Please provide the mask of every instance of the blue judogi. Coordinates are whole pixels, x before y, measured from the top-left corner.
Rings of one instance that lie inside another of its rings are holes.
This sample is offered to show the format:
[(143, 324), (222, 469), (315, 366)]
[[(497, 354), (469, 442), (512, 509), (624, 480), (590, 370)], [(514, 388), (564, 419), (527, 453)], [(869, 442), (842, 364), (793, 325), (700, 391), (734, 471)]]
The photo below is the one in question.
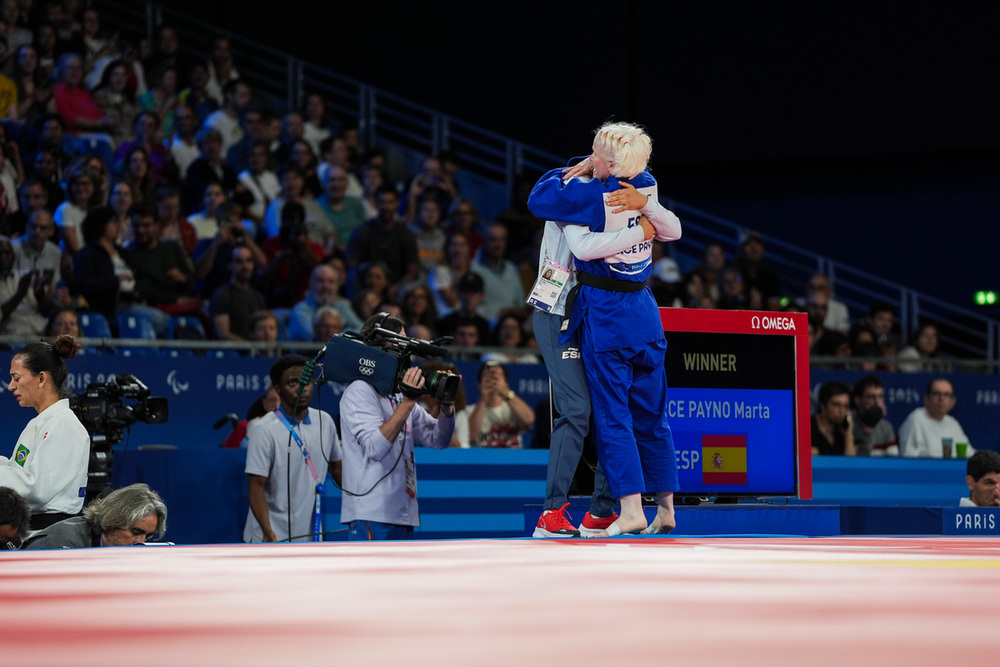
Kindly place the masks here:
[[(582, 284), (573, 301), (567, 330), (561, 336), (560, 343), (577, 336), (589, 381), (599, 458), (615, 498), (642, 492), (667, 492), (679, 489), (673, 438), (665, 414), (667, 385), (663, 365), (666, 346), (657, 305), (648, 287), (634, 292), (615, 291)], [(605, 203), (605, 195), (620, 189), (618, 178), (611, 176), (604, 182), (591, 178), (574, 178), (564, 182), (561, 168), (546, 173), (535, 186), (528, 201), (531, 212), (542, 219), (585, 225), (593, 232), (613, 231), (638, 224), (640, 211), (613, 212)], [(642, 284), (650, 277), (652, 241), (643, 241), (613, 256), (586, 261), (576, 260), (577, 272), (608, 280)], [(656, 202), (656, 180), (645, 170), (627, 182)]]

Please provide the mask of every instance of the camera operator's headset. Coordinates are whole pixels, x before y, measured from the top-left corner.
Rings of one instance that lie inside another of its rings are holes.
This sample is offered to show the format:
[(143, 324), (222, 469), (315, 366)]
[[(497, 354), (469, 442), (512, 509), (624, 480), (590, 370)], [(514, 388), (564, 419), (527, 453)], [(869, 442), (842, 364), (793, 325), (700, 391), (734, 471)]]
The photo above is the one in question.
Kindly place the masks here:
[[(369, 333), (365, 337), (366, 340), (374, 334), (376, 329), (385, 329), (394, 333), (401, 333), (405, 327), (404, 322), (390, 313), (383, 311), (373, 316)], [(362, 329), (366, 329), (369, 327), (363, 326)], [(398, 330), (396, 327), (398, 324)]]

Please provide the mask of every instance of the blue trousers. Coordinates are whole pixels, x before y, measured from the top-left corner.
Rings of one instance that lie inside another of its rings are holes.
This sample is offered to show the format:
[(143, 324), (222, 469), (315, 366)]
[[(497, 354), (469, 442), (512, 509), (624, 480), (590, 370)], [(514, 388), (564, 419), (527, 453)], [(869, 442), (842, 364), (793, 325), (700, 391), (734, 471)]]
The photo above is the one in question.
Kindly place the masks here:
[(590, 389), (599, 462), (604, 469), (614, 498), (640, 493), (672, 492), (679, 489), (675, 447), (666, 415), (667, 382), (664, 367), (666, 340), (659, 340), (645, 345), (598, 352), (590, 343), (589, 321), (585, 319), (581, 328), (581, 349)]
[(348, 523), (348, 541), (403, 540), (412, 540), (414, 535), (414, 528), (410, 526), (384, 523), (364, 520), (358, 520)]
[[(587, 380), (579, 350), (574, 344), (559, 344), (559, 337), (562, 317), (535, 310), (533, 317), (533, 330), (551, 382), (555, 409), (560, 415), (553, 425), (546, 481), (546, 495), (543, 509), (556, 509), (567, 503), (570, 487), (584, 448), (584, 439), (589, 430), (591, 409)], [(590, 512), (595, 517), (607, 517), (613, 513), (614, 503), (603, 471), (599, 464), (596, 470)]]

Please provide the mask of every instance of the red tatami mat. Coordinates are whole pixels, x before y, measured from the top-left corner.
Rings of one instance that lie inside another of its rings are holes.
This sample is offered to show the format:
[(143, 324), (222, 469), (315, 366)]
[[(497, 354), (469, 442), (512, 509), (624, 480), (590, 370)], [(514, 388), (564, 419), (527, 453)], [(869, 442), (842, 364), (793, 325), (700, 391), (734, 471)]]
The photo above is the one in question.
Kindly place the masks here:
[(492, 540), (401, 543), (119, 548), (0, 553), (0, 620), (7, 633), (0, 650), (1, 665), (427, 665), (431, 666), (672, 665), (852, 665), (973, 665), (995, 653), (1000, 592), (1000, 538), (618, 538), (604, 540)]

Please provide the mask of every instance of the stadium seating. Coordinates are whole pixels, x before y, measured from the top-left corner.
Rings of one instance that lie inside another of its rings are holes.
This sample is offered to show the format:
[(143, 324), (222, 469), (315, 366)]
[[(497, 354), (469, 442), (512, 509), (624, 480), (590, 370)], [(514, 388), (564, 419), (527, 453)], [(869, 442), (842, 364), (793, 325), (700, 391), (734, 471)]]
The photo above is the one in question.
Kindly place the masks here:
[(169, 318), (168, 327), (168, 338), (175, 340), (206, 340), (207, 336), (202, 322), (196, 317), (188, 315), (174, 315)]
[(78, 316), (79, 324), (82, 335), (89, 338), (111, 338), (112, 335), (109, 323), (106, 318), (102, 314), (95, 312), (81, 312)]
[(149, 317), (138, 313), (118, 314), (117, 319), (120, 338), (129, 339), (135, 339), (156, 340), (156, 336), (152, 321)]

